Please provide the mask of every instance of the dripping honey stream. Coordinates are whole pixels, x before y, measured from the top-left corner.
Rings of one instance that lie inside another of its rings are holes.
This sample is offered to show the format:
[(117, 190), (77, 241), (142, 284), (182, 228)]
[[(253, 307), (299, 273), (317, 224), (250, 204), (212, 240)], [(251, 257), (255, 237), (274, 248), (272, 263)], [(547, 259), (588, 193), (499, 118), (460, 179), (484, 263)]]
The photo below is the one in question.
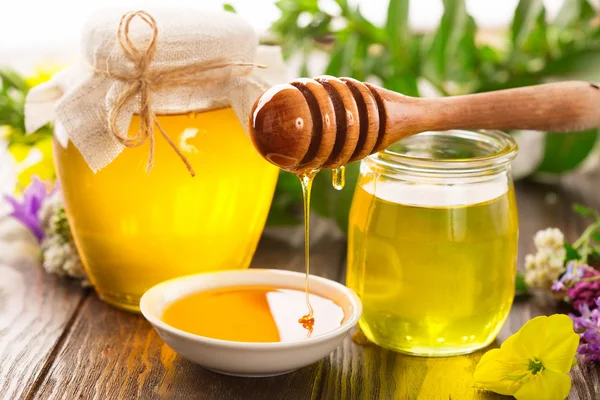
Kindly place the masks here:
[[(297, 321), (308, 331), (308, 338), (312, 334), (314, 323), (314, 312), (310, 300), (310, 289), (309, 285), (310, 269), (310, 200), (313, 181), (319, 170), (311, 170), (313, 171), (302, 173), (297, 175), (300, 181), (302, 189), (303, 199), (304, 227), (304, 242), (305, 270), (306, 275), (305, 288), (306, 304), (308, 312)], [(332, 170), (332, 185), (337, 190), (341, 190), (345, 184), (345, 167), (342, 167)]]

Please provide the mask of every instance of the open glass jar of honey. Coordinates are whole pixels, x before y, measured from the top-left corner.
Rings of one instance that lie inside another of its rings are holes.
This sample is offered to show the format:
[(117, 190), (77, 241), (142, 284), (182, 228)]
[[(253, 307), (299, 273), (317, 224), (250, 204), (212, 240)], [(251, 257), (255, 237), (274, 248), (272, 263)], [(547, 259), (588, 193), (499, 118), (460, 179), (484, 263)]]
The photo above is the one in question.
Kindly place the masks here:
[(93, 16), (84, 27), (81, 60), (55, 75), (50, 82), (33, 89), (28, 96), (25, 109), (28, 130), (33, 131), (50, 120), (55, 124), (54, 155), (68, 219), (79, 252), (91, 282), (102, 299), (121, 308), (138, 311), (140, 296), (152, 286), (164, 280), (187, 274), (248, 267), (266, 220), (279, 171), (255, 152), (244, 129), (253, 100), (268, 87), (281, 81), (285, 71), (278, 48), (258, 46), (258, 38), (250, 25), (233, 13), (163, 8), (151, 11), (104, 10)]
[(350, 214), (347, 284), (360, 296), (365, 309), (359, 326), (369, 339), (384, 347), (414, 355), (441, 356), (469, 353), (486, 346), (494, 340), (507, 317), (513, 301), (518, 235), (517, 209), (509, 164), (517, 154), (517, 145), (510, 136), (500, 132), (449, 131), (445, 132), (428, 132), (406, 138), (382, 152), (363, 160)]

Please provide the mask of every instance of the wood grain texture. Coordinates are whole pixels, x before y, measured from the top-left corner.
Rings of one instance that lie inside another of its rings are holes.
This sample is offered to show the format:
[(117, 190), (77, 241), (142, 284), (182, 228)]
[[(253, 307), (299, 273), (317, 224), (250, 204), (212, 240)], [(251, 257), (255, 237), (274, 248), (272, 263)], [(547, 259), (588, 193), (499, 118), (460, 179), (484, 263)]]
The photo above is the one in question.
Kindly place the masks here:
[(524, 129), (550, 131), (572, 132), (600, 127), (600, 89), (593, 83), (580, 81), (560, 82), (460, 96), (435, 99), (423, 99), (423, 106), (428, 107), (432, 122), (430, 130), (465, 129), (498, 129), (503, 130)]
[[(530, 130), (572, 132), (600, 127), (600, 90), (597, 84), (582, 81), (560, 82), (469, 95), (434, 98), (419, 98), (406, 96), (371, 84), (359, 82), (351, 78), (339, 78), (343, 85), (327, 85), (326, 89), (321, 82), (336, 82), (335, 78), (324, 77), (316, 80), (303, 78), (292, 82), (305, 96), (300, 96), (286, 85), (272, 88), (259, 98), (254, 106), (250, 135), (259, 153), (281, 168), (300, 172), (320, 167), (337, 168), (345, 164), (334, 150), (355, 148), (350, 161), (356, 161), (385, 148), (405, 137), (427, 131), (441, 131), (460, 129)], [(358, 124), (360, 131), (358, 141), (354, 147), (355, 135), (349, 124)], [(304, 154), (301, 163), (290, 168), (290, 161), (298, 161), (298, 154)], [(346, 109), (350, 119), (340, 111), (349, 103), (357, 105)], [(345, 145), (346, 133), (350, 133), (349, 142)], [(297, 121), (302, 121), (299, 127), (293, 126)], [(304, 126), (311, 127), (311, 135)], [(284, 125), (291, 129), (283, 132)]]
[(39, 259), (39, 248), (32, 237), (24, 230), (19, 229), (16, 222), (3, 217), (0, 222), (0, 399), (19, 399), (25, 397), (30, 390), (35, 390), (37, 377), (45, 372), (51, 363), (56, 349), (67, 334), (76, 311), (87, 293), (75, 282), (69, 282), (48, 274), (42, 269)]
[(323, 168), (330, 168), (349, 163), (359, 140), (360, 130), (358, 105), (350, 90), (342, 80), (331, 76), (322, 76), (315, 78), (327, 91), (332, 100), (334, 106), (336, 122), (335, 142), (334, 147), (326, 163), (324, 163)]
[[(152, 399), (156, 398), (175, 399), (245, 399), (274, 398), (307, 399), (319, 392), (324, 361), (285, 376), (262, 379), (245, 379), (219, 375), (191, 363), (176, 355), (156, 334), (150, 325), (142, 317), (117, 310), (104, 304), (94, 295), (86, 301), (67, 338), (62, 345), (55, 360), (39, 387), (36, 397), (45, 399), (49, 398), (66, 399), (80, 398), (89, 399)], [(299, 271), (304, 271), (303, 249), (291, 249), (281, 242), (264, 237), (253, 261), (254, 268), (277, 268)], [(324, 240), (313, 247), (312, 270), (314, 274), (338, 280), (344, 258), (344, 240)]]
[(359, 115), (354, 121), (358, 123), (360, 132), (359, 139), (353, 154), (349, 161), (352, 162), (360, 160), (372, 153), (375, 146), (378, 141), (380, 133), (380, 113), (377, 100), (369, 88), (363, 83), (351, 78), (341, 78), (341, 81), (345, 83), (358, 106)]
[[(410, 399), (425, 400), (472, 399), (499, 400), (508, 398), (479, 390), (473, 385), (472, 374), (483, 351), (466, 356), (447, 358), (420, 358), (403, 355), (371, 345), (361, 346), (353, 343), (349, 336), (338, 349), (320, 362), (284, 376), (260, 379), (249, 379), (224, 376), (206, 370), (181, 358), (165, 345), (142, 317), (117, 310), (102, 303), (94, 294), (87, 297), (71, 323), (62, 328), (64, 333), (58, 343), (53, 335), (46, 347), (55, 349), (45, 359), (45, 367), (15, 370), (8, 385), (15, 389), (10, 393), (30, 393), (32, 398), (49, 399), (137, 399), (327, 399)], [(533, 236), (537, 230), (552, 226), (561, 228), (572, 241), (585, 225), (570, 209), (574, 200), (600, 209), (600, 173), (567, 178), (559, 185), (548, 185), (530, 182), (519, 182), (516, 187), (521, 227), (519, 250), (520, 269), (525, 254), (534, 251)], [(532, 317), (563, 311), (550, 296), (543, 293), (517, 298), (495, 347)], [(331, 279), (345, 281), (345, 241), (326, 237), (313, 245), (312, 272)], [(253, 267), (303, 271), (303, 253), (301, 248), (294, 248), (264, 236), (253, 261)], [(596, 400), (600, 398), (600, 366), (578, 365), (572, 371), (573, 384), (569, 400)], [(64, 286), (54, 282), (46, 282), (46, 291), (60, 292)], [(13, 362), (20, 362), (10, 347), (7, 353)], [(76, 290), (64, 297), (81, 298)], [(0, 371), (6, 371), (4, 359)], [(51, 314), (49, 306), (45, 314)]]
[(321, 166), (327, 161), (334, 147), (336, 136), (337, 124), (333, 102), (325, 88), (320, 84), (312, 79), (300, 78), (291, 82), (291, 85), (295, 87), (301, 91), (310, 109), (311, 118), (313, 123), (313, 128), (309, 147), (307, 152), (299, 164), (288, 170), (297, 173), (308, 172)]

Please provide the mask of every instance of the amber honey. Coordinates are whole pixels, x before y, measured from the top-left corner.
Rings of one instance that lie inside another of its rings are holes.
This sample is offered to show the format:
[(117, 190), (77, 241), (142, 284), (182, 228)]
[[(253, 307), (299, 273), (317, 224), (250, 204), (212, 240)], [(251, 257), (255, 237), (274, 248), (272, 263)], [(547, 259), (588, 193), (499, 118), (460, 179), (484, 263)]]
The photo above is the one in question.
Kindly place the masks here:
[(164, 322), (185, 332), (216, 339), (243, 342), (282, 342), (299, 340), (324, 334), (340, 326), (344, 320), (344, 310), (333, 301), (315, 294), (308, 294), (315, 322), (309, 330), (298, 322), (298, 318), (306, 312), (306, 293), (300, 290), (266, 287), (232, 287), (199, 292), (180, 299), (167, 306), (162, 317)]
[[(255, 151), (231, 108), (179, 115), (158, 115), (158, 121), (189, 161), (197, 175), (192, 178), (183, 163), (163, 137), (157, 136), (153, 167), (150, 173), (146, 172), (149, 144), (134, 148), (127, 148), (107, 167), (94, 174), (71, 142), (66, 149), (58, 144), (54, 146), (57, 169), (63, 191), (67, 213), (77, 246), (91, 280), (102, 299), (121, 307), (137, 311), (140, 296), (150, 287), (162, 281), (181, 275), (219, 270), (247, 268), (255, 250), (268, 213), (279, 170), (260, 157)], [(134, 135), (139, 127), (139, 116), (133, 116), (129, 134)]]

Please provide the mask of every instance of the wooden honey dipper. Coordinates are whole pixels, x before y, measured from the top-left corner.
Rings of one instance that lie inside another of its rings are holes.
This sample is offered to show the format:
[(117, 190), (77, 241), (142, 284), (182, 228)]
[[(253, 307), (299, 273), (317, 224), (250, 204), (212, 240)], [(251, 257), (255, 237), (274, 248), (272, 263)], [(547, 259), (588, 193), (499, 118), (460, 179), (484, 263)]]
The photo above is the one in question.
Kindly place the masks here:
[(441, 131), (455, 129), (495, 129), (506, 130), (521, 129), (551, 131), (575, 131), (600, 127), (600, 86), (594, 83), (577, 81), (555, 83), (468, 95), (439, 98), (418, 98), (406, 96), (368, 83), (363, 83), (353, 79), (324, 76), (313, 79), (300, 79), (268, 89), (255, 103), (250, 116), (250, 135), (253, 143), (260, 154), (273, 164), (297, 174), (320, 168), (337, 168), (382, 150), (404, 137), (427, 131)]

